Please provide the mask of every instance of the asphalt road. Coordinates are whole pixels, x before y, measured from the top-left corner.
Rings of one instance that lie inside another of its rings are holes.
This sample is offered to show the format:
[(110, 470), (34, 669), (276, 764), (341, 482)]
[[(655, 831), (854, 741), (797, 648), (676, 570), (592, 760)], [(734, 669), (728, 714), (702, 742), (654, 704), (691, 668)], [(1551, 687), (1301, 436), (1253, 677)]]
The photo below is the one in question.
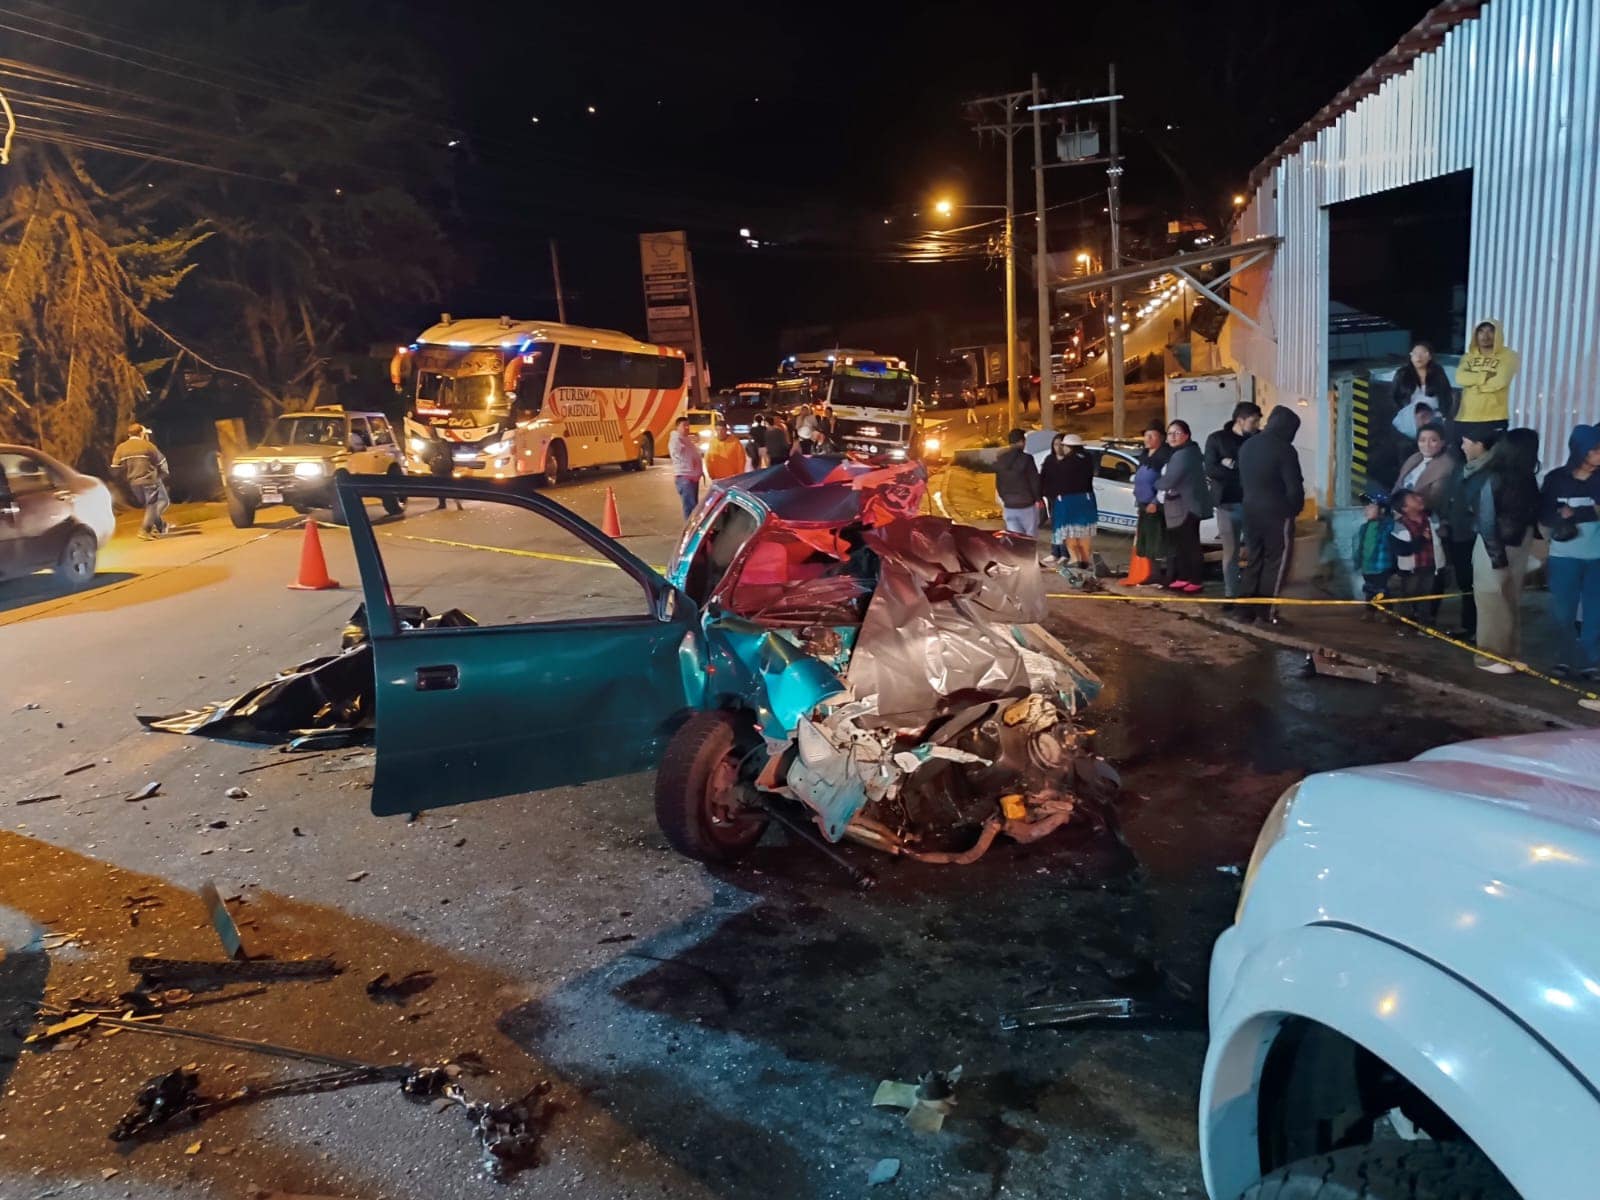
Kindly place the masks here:
[[(1101, 748), (1125, 771), (1119, 834), (1074, 827), (1031, 847), (1001, 844), (973, 868), (906, 866), (852, 847), (845, 854), (879, 873), (880, 888), (862, 896), (829, 864), (775, 832), (740, 868), (713, 872), (675, 856), (654, 827), (648, 774), (426, 813), (417, 822), (369, 815), (370, 754), (356, 749), (289, 761), (273, 750), (142, 731), (134, 717), (232, 696), (286, 666), (332, 649), (359, 598), (347, 534), (322, 532), (337, 592), (289, 592), (302, 544), (284, 509), (284, 527), (237, 531), (211, 520), (194, 536), (111, 546), (98, 587), (66, 599), (31, 581), (0, 591), (4, 771), (0, 792), (0, 1197), (247, 1196), (256, 1187), (347, 1198), (860, 1196), (878, 1159), (900, 1159), (898, 1190), (927, 1197), (1200, 1197), (1194, 1118), (1208, 945), (1227, 919), (1258, 821), (1282, 788), (1307, 770), (1406, 756), (1438, 743), (1507, 727), (1433, 697), (1424, 722), (1407, 692), (1299, 677), (1296, 657), (1170, 614), (1062, 600), (1050, 626), (1106, 679), (1097, 714)], [(491, 1073), (462, 1079), (471, 1098), (512, 1099), (548, 1079), (555, 1103), (540, 1164), (507, 1186), (488, 1181), (462, 1111), (406, 1100), (392, 1082), (241, 1104), (143, 1145), (106, 1137), (145, 1079), (193, 1062), (208, 1095), (324, 1069), (130, 1032), (70, 1037), (43, 1053), (12, 1038), (41, 1000), (113, 996), (132, 985), (127, 955), (212, 958), (219, 948), (195, 889), (214, 879), (253, 954), (335, 957), (344, 972), (331, 980), (232, 987), (164, 1023), (374, 1062), (436, 1062), (472, 1050)], [(625, 598), (581, 564), (486, 553), (496, 527), (484, 514), (412, 506), (379, 528), (397, 585), (435, 608), (510, 590), (513, 613), (587, 588), (592, 601)], [(648, 562), (663, 563), (681, 523), (666, 470), (595, 476), (552, 494), (592, 520), (613, 485), (629, 544)], [(1168, 1016), (1150, 1026), (1002, 1034), (1001, 1011), (1054, 1000), (1130, 994), (1159, 998)], [(870, 1101), (878, 1082), (960, 1065), (957, 1109), (942, 1134), (915, 1134)], [(368, 980), (431, 971), (433, 981), (401, 1005), (368, 995)], [(156, 797), (123, 799), (154, 780)]]

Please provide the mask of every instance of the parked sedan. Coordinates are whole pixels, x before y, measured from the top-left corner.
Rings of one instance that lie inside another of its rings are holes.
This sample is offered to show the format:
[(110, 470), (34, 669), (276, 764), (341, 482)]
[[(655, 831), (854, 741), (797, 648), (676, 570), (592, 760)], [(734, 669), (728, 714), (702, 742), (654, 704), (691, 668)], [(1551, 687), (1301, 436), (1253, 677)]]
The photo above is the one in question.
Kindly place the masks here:
[[(1097, 459), (1095, 487), (1099, 530), (1132, 534), (1138, 524), (1132, 484), (1140, 452), (1140, 443), (1107, 441), (1086, 443), (1084, 449)], [(1026, 434), (1025, 448), (1041, 466), (1050, 452), (1050, 445), (1054, 433), (1037, 429)], [(1201, 525), (1201, 542), (1206, 547), (1221, 546), (1216, 518), (1212, 516), (1204, 519)]]
[(76, 590), (87, 585), (94, 576), (98, 551), (110, 538), (115, 525), (110, 491), (102, 481), (78, 472), (39, 450), (23, 446), (0, 445), (0, 579), (22, 576), (50, 568), (65, 585)]

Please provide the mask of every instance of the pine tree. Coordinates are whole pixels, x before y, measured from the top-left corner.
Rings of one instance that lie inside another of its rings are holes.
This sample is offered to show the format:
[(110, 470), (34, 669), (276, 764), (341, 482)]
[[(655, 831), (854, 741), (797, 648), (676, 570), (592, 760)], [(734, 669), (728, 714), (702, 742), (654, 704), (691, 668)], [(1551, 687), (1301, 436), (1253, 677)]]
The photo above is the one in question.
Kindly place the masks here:
[(7, 186), (0, 198), (0, 440), (35, 444), (65, 461), (93, 469), (101, 469), (147, 388), (136, 350), (149, 341), (148, 307), (171, 297), (194, 265), (191, 253), (208, 235), (192, 224), (176, 232), (153, 230), (129, 218), (129, 208), (97, 186), (80, 157), (68, 149), (22, 141), (5, 169)]

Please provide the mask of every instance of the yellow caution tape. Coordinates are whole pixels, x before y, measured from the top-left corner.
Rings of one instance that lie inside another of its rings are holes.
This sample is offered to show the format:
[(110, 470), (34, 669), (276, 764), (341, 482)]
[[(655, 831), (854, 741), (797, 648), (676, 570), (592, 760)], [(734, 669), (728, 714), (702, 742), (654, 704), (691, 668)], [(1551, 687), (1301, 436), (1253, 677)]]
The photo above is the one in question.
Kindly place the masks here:
[[(609, 560), (557, 553), (496, 546), (407, 534), (396, 534), (385, 531), (383, 536), (462, 549), (490, 552), (514, 556), (579, 565), (587, 565), (620, 570), (620, 565)], [(665, 566), (653, 565), (655, 570), (665, 572)]]
[(1579, 702), (1583, 707), (1600, 710), (1600, 695), (1565, 681), (1538, 671), (1522, 662), (1505, 658), (1458, 639), (1389, 609), (1389, 605), (1401, 602), (1391, 599), (1381, 599), (1373, 605), (1386, 615), (1434, 639), (1471, 653), (1477, 657), (1511, 667), (1518, 673), (1544, 682), (1580, 697)]
[[(1280, 597), (1251, 597), (1237, 598), (1193, 596), (1163, 591), (1144, 595), (1107, 592), (1084, 592), (1046, 593), (1049, 598), (1128, 602), (1206, 604), (1248, 606), (1275, 606), (1368, 607), (1377, 605), (1362, 599), (1315, 599)], [(1392, 603), (1414, 603), (1452, 598), (1461, 593), (1441, 593), (1388, 601)]]

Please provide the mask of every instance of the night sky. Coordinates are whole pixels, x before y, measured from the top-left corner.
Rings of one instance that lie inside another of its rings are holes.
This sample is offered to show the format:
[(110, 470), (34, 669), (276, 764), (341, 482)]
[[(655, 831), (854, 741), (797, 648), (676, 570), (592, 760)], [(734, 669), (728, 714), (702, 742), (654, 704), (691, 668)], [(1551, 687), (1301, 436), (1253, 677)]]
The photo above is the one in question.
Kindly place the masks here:
[[(1398, 39), (1429, 7), (1418, 0), (1366, 0), (1301, 7), (1270, 0), (1230, 0), (1208, 5), (1121, 0), (1114, 4), (1022, 4), (1003, 10), (973, 5), (563, 6), (519, 12), (460, 4), (442, 37), (429, 17), (414, 18), (436, 47), (456, 118), (471, 135), (458, 154), (465, 226), (483, 235), (488, 252), (454, 309), (539, 315), (552, 309), (545, 238), (561, 237), (571, 320), (644, 332), (634, 235), (649, 228), (688, 228), (700, 277), (708, 358), (719, 379), (771, 369), (780, 327), (941, 305), (968, 309), (998, 304), (999, 273), (980, 262), (932, 265), (892, 262), (895, 245), (929, 223), (911, 215), (939, 191), (976, 204), (1003, 198), (1003, 150), (997, 142), (981, 144), (966, 122), (963, 99), (1027, 87), (1032, 69), (1059, 98), (1103, 92), (1106, 62), (1116, 59), (1124, 102), (1125, 204), (1218, 217), (1252, 165)], [(1058, 220), (1102, 221), (1103, 167), (1051, 171), (1047, 204), (1088, 198)], [(1031, 139), (1019, 137), (1018, 208), (1032, 210)], [(737, 235), (742, 226), (769, 245), (750, 250)]]
[[(1000, 269), (986, 255), (937, 264), (907, 262), (907, 244), (937, 224), (926, 211), (936, 194), (983, 206), (1003, 199), (1003, 147), (973, 134), (963, 101), (1028, 86), (1032, 70), (1055, 99), (1104, 93), (1108, 61), (1119, 65), (1126, 243), (1182, 214), (1221, 224), (1251, 167), (1399, 38), (1429, 7), (1420, 0), (1356, 0), (1300, 6), (1276, 0), (1119, 0), (1115, 3), (768, 5), (529, 5), (341, 0), (330, 5), (286, 5), (302, 17), (307, 37), (360, 46), (438, 88), (438, 111), (418, 112), (416, 161), (447, 174), (445, 223), (466, 267), (437, 304), (364, 312), (365, 334), (379, 342), (411, 338), (443, 308), (458, 314), (554, 316), (547, 239), (559, 238), (571, 321), (645, 333), (636, 236), (645, 231), (687, 228), (699, 278), (707, 357), (719, 384), (773, 369), (783, 328), (928, 312), (955, 321), (1000, 316)], [(1053, 249), (1104, 248), (1104, 167), (1083, 166), (1047, 174)], [(145, 44), (172, 36), (200, 61), (209, 0), (146, 0), (119, 33)], [(14, 37), (12, 51), (27, 59), (55, 57), (92, 77), (126, 67), (61, 49), (65, 43)], [(1019, 243), (1032, 251), (1031, 136), (1017, 138)], [(81, 0), (85, 38), (107, 27), (103, 0)], [(1031, 316), (1032, 291), (1023, 261), (1018, 308)], [(75, 3), (54, 7), (23, 2), (69, 24)]]

